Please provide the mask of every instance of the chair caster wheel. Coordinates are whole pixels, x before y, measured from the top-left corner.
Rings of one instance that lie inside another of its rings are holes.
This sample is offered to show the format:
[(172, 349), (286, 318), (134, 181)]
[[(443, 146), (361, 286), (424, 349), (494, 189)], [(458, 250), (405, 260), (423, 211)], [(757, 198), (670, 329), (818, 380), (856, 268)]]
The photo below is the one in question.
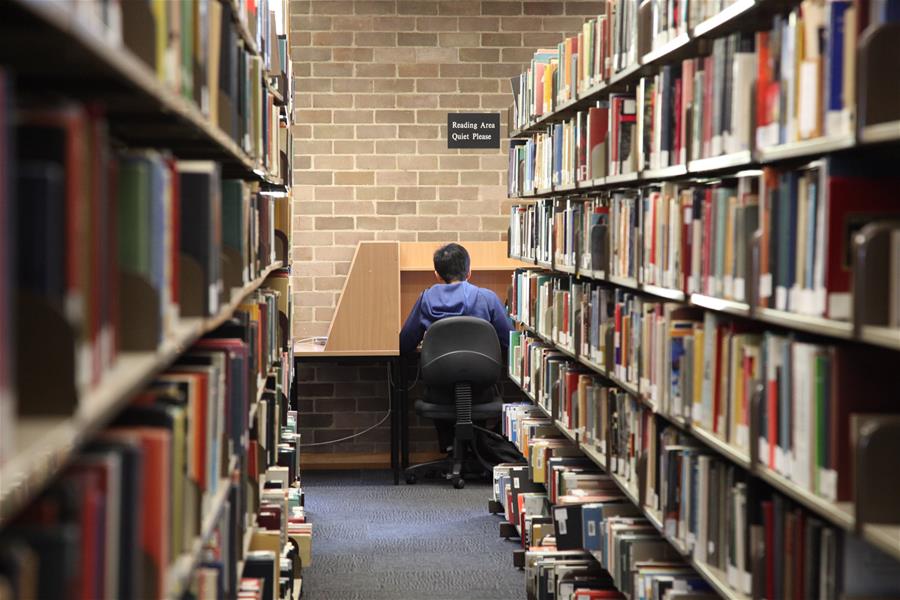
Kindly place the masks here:
[(417, 479), (416, 475), (412, 474), (408, 474), (410, 475), (406, 475), (405, 479), (406, 483), (411, 485), (416, 483)]
[(465, 486), (465, 480), (461, 478), (456, 480), (453, 483), (454, 488), (457, 489), (463, 489)]

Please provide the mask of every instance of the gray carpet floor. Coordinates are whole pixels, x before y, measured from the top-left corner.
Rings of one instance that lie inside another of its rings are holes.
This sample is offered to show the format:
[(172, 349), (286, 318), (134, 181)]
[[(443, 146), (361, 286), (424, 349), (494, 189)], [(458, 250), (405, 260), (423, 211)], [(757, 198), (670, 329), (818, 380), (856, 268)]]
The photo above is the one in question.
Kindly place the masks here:
[(524, 574), (512, 566), (512, 554), (517, 542), (503, 540), (498, 534), (499, 517), (487, 513), (487, 503), (491, 492), (489, 483), (468, 482), (464, 490), (456, 490), (447, 482), (420, 482), (415, 485), (394, 486), (389, 472), (360, 471), (310, 472), (302, 474), (308, 517), (313, 524), (313, 564), (303, 571), (304, 600), (510, 600), (524, 598)]

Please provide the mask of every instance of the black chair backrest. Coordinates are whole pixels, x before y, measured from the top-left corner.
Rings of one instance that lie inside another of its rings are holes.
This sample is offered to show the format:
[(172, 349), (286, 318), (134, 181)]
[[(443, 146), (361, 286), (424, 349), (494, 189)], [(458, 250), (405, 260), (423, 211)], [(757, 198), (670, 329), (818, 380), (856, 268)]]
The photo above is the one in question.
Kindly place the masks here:
[(468, 383), (477, 387), (492, 385), (499, 381), (503, 368), (501, 349), (496, 332), (492, 325), (485, 320), (473, 317), (462, 316), (442, 319), (430, 326), (424, 337), (420, 359), (423, 382), (430, 386), (451, 386), (456, 383)]

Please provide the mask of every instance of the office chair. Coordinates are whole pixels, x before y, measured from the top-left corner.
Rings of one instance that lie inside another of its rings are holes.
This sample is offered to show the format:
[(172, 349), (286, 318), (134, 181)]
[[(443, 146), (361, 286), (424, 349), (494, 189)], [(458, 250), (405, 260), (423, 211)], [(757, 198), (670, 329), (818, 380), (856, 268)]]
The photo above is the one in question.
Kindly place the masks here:
[[(464, 488), (463, 467), (467, 465), (490, 472), (493, 466), (481, 458), (475, 443), (475, 429), (501, 439), (499, 435), (473, 423), (500, 416), (503, 402), (496, 388), (504, 367), (497, 334), (490, 322), (478, 318), (461, 316), (443, 319), (433, 324), (427, 331), (423, 341), (420, 358), (421, 377), (426, 386), (425, 399), (415, 401), (416, 414), (435, 420), (455, 421), (453, 449), (451, 455), (445, 458), (409, 467), (405, 471), (406, 483), (414, 484), (418, 473), (436, 470), (449, 470), (448, 477), (457, 489)], [(473, 462), (465, 456), (470, 446), (476, 458)]]

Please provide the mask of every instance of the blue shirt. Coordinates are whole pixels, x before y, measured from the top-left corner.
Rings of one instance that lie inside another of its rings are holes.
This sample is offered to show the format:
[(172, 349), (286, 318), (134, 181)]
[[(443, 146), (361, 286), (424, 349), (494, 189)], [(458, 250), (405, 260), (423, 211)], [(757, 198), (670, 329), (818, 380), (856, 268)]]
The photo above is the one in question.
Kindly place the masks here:
[(421, 341), (427, 329), (435, 322), (443, 318), (455, 316), (471, 316), (483, 319), (491, 323), (496, 330), (501, 346), (505, 351), (508, 347), (511, 325), (504, 306), (496, 294), (491, 290), (477, 287), (465, 281), (446, 284), (436, 284), (423, 292), (410, 313), (400, 333), (400, 353), (404, 354), (413, 351)]

